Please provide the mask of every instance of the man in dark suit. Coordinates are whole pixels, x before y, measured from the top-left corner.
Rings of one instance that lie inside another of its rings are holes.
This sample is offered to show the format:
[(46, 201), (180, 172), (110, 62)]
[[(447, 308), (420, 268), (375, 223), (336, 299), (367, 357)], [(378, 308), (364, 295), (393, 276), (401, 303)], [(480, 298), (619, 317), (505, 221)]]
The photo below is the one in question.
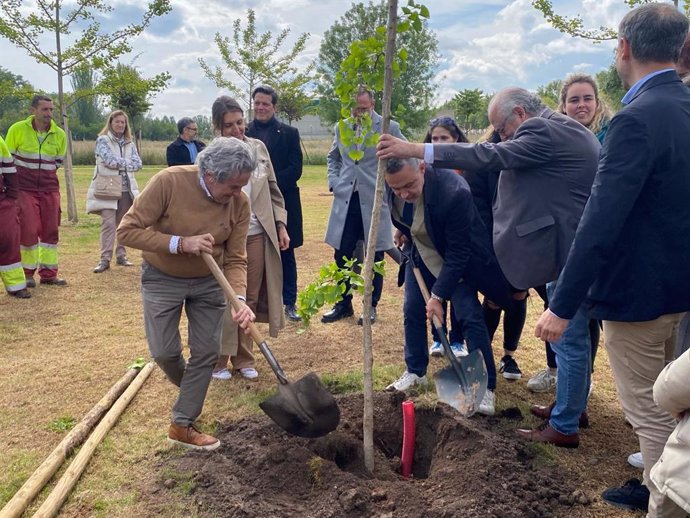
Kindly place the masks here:
[(300, 320), (295, 307), (297, 292), (297, 270), (295, 249), (303, 245), (303, 234), (302, 211), (299, 188), (297, 183), (302, 174), (303, 157), (300, 145), (300, 137), (297, 129), (278, 121), (275, 116), (278, 96), (275, 90), (268, 86), (260, 86), (254, 89), (252, 96), (254, 104), (255, 118), (247, 127), (246, 135), (261, 140), (267, 147), (279, 187), (284, 199), (287, 212), (287, 229), (290, 240), (290, 248), (280, 251), (283, 271), (283, 301), (285, 314), (288, 319), (294, 321)]
[(194, 164), (198, 153), (206, 147), (205, 143), (196, 139), (198, 130), (198, 125), (192, 118), (184, 117), (177, 122), (177, 126), (179, 135), (177, 139), (167, 146), (166, 153), (167, 164), (169, 167), (179, 165), (190, 165)]
[(443, 321), (443, 303), (450, 299), (470, 350), (481, 349), (486, 363), (488, 375), (488, 389), (478, 409), (481, 414), (493, 415), (495, 402), (496, 369), (482, 308), (477, 297), (477, 290), (481, 291), (492, 300), (505, 307), (512, 304), (510, 286), (503, 276), (493, 253), (488, 233), (474, 204), (467, 182), (452, 170), (436, 170), (415, 158), (388, 160), (385, 178), (387, 201), (396, 230), (395, 239), (398, 246), (404, 244), (415, 265), (419, 267), (431, 294), (429, 301), (425, 303), (413, 271), (413, 263), (407, 262), (404, 267), (405, 300), (404, 306), (405, 352), (406, 370), (400, 378), (388, 387), (403, 391), (416, 384), (425, 383), (428, 361), (426, 317), (433, 314)]
[[(379, 158), (413, 156), (422, 158), (438, 167), (449, 167), (470, 170), (501, 170), (493, 211), (493, 244), (498, 261), (507, 279), (516, 290), (524, 293), (528, 288), (547, 283), (547, 290), (554, 289), (590, 191), (597, 165), (600, 146), (595, 136), (579, 123), (545, 107), (537, 96), (521, 88), (507, 88), (496, 94), (489, 105), (489, 120), (503, 141), (498, 143), (416, 144), (404, 142), (384, 134), (379, 141)], [(533, 406), (532, 413), (549, 420), (535, 430), (518, 430), (519, 434), (531, 440), (576, 448), (579, 444), (579, 428), (586, 406), (588, 388), (590, 383), (591, 353), (587, 319), (580, 310), (562, 340), (552, 346), (556, 353), (559, 370), (555, 403), (546, 407)]]
[[(675, 419), (655, 404), (652, 392), (654, 381), (673, 352), (672, 337), (683, 313), (690, 309), (690, 148), (690, 94), (673, 68), (688, 30), (688, 19), (670, 4), (650, 3), (630, 11), (621, 21), (615, 65), (624, 85), (630, 88), (623, 99), (624, 107), (611, 121), (591, 195), (581, 220), (565, 267), (548, 309), (537, 323), (536, 335), (548, 340), (556, 339), (583, 301), (591, 317), (603, 321), (606, 347), (624, 412), (639, 438), (644, 465), (644, 482), (650, 493), (648, 517), (680, 517), (686, 514), (665, 496), (666, 488), (657, 488), (648, 476), (675, 427)], [(605, 501), (619, 505), (626, 504), (639, 485), (609, 490), (603, 496)]]

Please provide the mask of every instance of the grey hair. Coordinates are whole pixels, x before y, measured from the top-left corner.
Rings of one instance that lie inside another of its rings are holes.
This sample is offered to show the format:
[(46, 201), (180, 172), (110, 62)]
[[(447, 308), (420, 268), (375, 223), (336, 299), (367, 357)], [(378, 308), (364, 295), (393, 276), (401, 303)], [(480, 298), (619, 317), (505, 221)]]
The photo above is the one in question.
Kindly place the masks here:
[(182, 117), (177, 123), (178, 134), (182, 134), (184, 129), (191, 124), (195, 122), (193, 118), (187, 117)]
[(500, 91), (491, 99), (488, 109), (489, 114), (495, 108), (499, 113), (501, 117), (507, 117), (515, 107), (522, 107), (529, 116), (537, 116), (546, 107), (539, 97), (525, 89), (516, 87), (510, 87)]
[(209, 172), (214, 177), (216, 181), (222, 183), (243, 173), (251, 173), (257, 166), (256, 154), (250, 145), (233, 137), (217, 137), (197, 156), (196, 163), (198, 166), (200, 177)]
[(393, 174), (397, 173), (402, 170), (406, 166), (410, 166), (416, 171), (419, 167), (420, 159), (413, 157), (406, 158), (392, 158), (388, 159), (386, 166), (386, 174)]
[(673, 6), (669, 4), (655, 3), (649, 3), (636, 8), (626, 14), (620, 23), (618, 34), (619, 38), (624, 38), (629, 44), (633, 58), (642, 63), (653, 62), (661, 63), (668, 62), (677, 62), (679, 57), (681, 48), (688, 33), (688, 19)]

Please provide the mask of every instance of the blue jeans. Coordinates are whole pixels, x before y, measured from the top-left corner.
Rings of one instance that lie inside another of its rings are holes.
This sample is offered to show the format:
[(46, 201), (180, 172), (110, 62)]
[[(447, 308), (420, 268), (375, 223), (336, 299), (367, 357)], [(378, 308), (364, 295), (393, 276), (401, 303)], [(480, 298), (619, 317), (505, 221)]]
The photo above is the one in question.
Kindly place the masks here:
[[(556, 402), (551, 414), (549, 422), (552, 428), (563, 434), (569, 435), (579, 432), (579, 416), (585, 411), (587, 404), (587, 397), (591, 380), (591, 342), (589, 330), (589, 320), (581, 307), (570, 321), (559, 341), (550, 343), (555, 354), (558, 367), (558, 374), (556, 392)], [(553, 297), (558, 281), (553, 281), (545, 285), (549, 300)]]
[[(404, 319), (405, 345), (404, 354), (408, 372), (421, 376), (425, 375), (429, 361), (428, 354), (428, 342), (426, 310), (426, 305), (413, 272), (412, 264), (407, 262), (405, 272), (405, 284)], [(460, 330), (467, 342), (469, 352), (478, 349), (482, 351), (487, 369), (488, 377), (488, 388), (494, 391), (496, 387), (496, 368), (488, 333), (484, 319), (482, 307), (477, 297), (477, 290), (466, 282), (460, 282), (451, 297), (451, 301)], [(419, 264), (422, 275), (430, 291), (435, 281), (434, 277), (423, 264)]]

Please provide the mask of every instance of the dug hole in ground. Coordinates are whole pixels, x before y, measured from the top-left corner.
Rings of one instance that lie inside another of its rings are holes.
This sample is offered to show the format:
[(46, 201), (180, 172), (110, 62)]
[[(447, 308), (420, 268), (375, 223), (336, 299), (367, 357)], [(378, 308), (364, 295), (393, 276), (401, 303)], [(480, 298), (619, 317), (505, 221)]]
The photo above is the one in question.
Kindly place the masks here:
[[(342, 417), (339, 427), (327, 436), (309, 440), (288, 435), (265, 416), (255, 416), (220, 426), (218, 436), (222, 443), (221, 448), (213, 452), (194, 452), (161, 460), (159, 473), (185, 473), (199, 516), (256, 517), (455, 517), (555, 517), (587, 514), (589, 499), (578, 487), (578, 476), (564, 468), (544, 461), (542, 447), (522, 442), (514, 438), (515, 421), (523, 418), (518, 408), (507, 408), (494, 417), (464, 418), (443, 402), (430, 406), (416, 405), (416, 438), (412, 478), (404, 479), (400, 474), (400, 459), (403, 430), (401, 402), (407, 397), (401, 393), (380, 392), (375, 394), (374, 409), (375, 472), (372, 476), (365, 470), (362, 446), (362, 394), (338, 397)], [(162, 505), (178, 482), (161, 476), (149, 487), (148, 496), (154, 509), (157, 501)]]

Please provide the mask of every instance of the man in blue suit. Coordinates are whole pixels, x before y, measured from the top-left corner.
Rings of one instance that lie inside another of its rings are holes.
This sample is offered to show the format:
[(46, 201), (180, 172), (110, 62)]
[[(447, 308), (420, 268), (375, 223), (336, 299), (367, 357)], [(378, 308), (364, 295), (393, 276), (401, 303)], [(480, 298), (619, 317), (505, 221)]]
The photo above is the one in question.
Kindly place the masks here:
[(488, 389), (478, 409), (481, 414), (494, 415), (494, 391), (496, 387), (496, 369), (482, 309), (477, 297), (478, 290), (504, 308), (512, 304), (510, 286), (503, 276), (493, 252), (488, 233), (474, 204), (467, 182), (452, 170), (434, 169), (415, 158), (388, 160), (385, 178), (387, 185), (386, 199), (396, 231), (395, 238), (397, 246), (404, 245), (415, 266), (419, 267), (431, 294), (429, 301), (425, 303), (413, 272), (413, 263), (407, 262), (404, 266), (405, 299), (404, 306), (405, 355), (406, 372), (388, 387), (404, 391), (414, 385), (425, 383), (428, 360), (426, 319), (433, 314), (443, 321), (443, 305), (446, 300), (451, 302), (470, 350), (479, 349), (483, 352), (488, 374)]
[[(672, 355), (674, 331), (683, 313), (690, 309), (690, 119), (690, 94), (673, 68), (688, 31), (688, 19), (670, 4), (650, 3), (634, 9), (623, 18), (619, 28), (616, 67), (624, 85), (630, 88), (623, 100), (624, 107), (611, 121), (592, 190), (550, 306), (537, 323), (536, 335), (548, 341), (556, 340), (583, 301), (590, 317), (603, 320), (605, 342), (624, 413), (638, 435), (644, 462), (644, 483), (650, 491), (648, 517), (682, 517), (686, 513), (664, 495), (667, 488), (657, 488), (648, 476), (676, 425), (674, 418), (655, 404), (652, 392), (654, 381)], [(640, 487), (638, 482), (604, 492), (604, 500), (617, 505), (631, 505)]]

